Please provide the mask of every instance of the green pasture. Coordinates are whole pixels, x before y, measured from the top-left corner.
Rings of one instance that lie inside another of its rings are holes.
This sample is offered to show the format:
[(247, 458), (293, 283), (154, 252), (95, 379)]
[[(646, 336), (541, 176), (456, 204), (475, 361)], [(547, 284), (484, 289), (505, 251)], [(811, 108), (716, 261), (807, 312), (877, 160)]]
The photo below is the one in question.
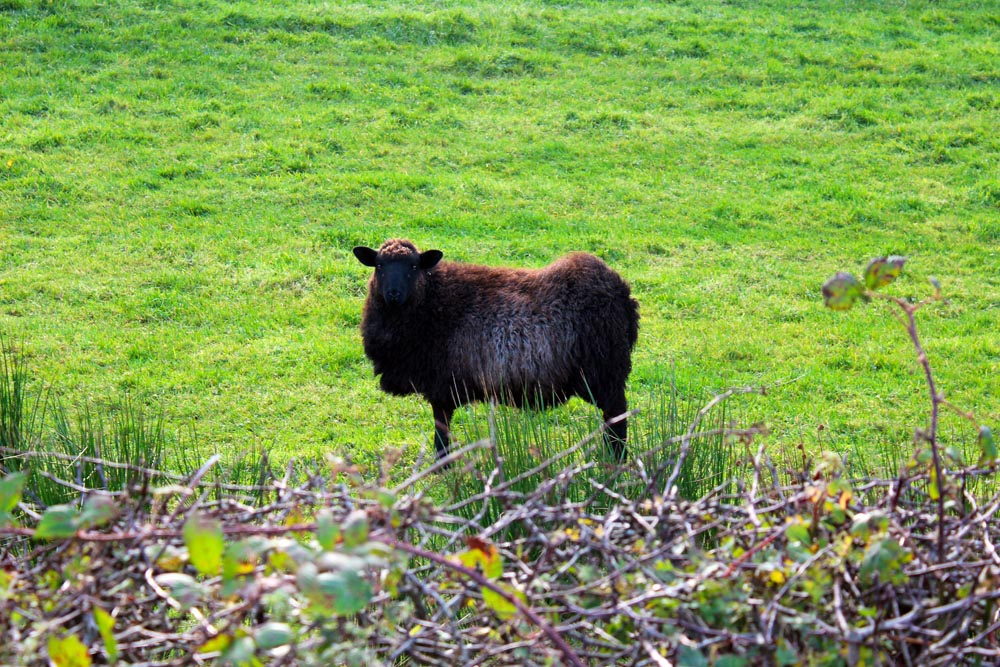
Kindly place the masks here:
[[(568, 250), (587, 250), (604, 258), (630, 282), (643, 314), (629, 390), (644, 434), (671, 380), (686, 406), (736, 384), (768, 385), (768, 395), (739, 401), (728, 414), (769, 425), (772, 453), (833, 448), (884, 466), (902, 457), (928, 410), (926, 387), (905, 333), (883, 303), (838, 314), (823, 309), (820, 285), (837, 270), (860, 272), (871, 256), (908, 255), (905, 276), (888, 291), (920, 299), (932, 293), (926, 277), (938, 276), (948, 300), (920, 312), (921, 333), (940, 383), (950, 400), (995, 425), (1000, 413), (1000, 5), (993, 2), (465, 2), (265, 3), (212, 0), (0, 0), (0, 330), (23, 350), (37, 390), (50, 386), (69, 405), (102, 405), (127, 395), (151, 408), (188, 452), (268, 450), (278, 460), (332, 451), (371, 464), (386, 446), (403, 447), (409, 461), (432, 432), (430, 410), (420, 399), (382, 396), (363, 355), (358, 327), (368, 274), (350, 250), (401, 235), (458, 261), (540, 267)], [(487, 408), (458, 414), (455, 433), (485, 433)], [(586, 404), (575, 403), (555, 413), (556, 420), (595, 425)], [(943, 433), (948, 442), (970, 441), (973, 428), (947, 417)]]

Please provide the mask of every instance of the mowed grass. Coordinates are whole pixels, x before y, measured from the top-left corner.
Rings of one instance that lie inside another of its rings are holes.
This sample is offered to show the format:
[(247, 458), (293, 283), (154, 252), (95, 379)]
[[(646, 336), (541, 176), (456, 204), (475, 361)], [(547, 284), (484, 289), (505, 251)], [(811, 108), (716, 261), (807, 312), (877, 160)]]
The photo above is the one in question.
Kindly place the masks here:
[[(838, 269), (857, 271), (879, 253), (910, 257), (896, 295), (927, 295), (926, 276), (938, 276), (950, 301), (921, 312), (922, 334), (940, 383), (950, 399), (995, 424), (1000, 413), (1000, 271), (1000, 6), (986, 2), (400, 3), (113, 2), (2, 0), (0, 12), (0, 330), (21, 344), (37, 377), (73, 401), (103, 401), (127, 393), (157, 408), (191, 446), (235, 452), (263, 445), (278, 459), (333, 451), (372, 463), (386, 446), (404, 446), (409, 460), (430, 435), (431, 413), (419, 398), (384, 397), (371, 376), (357, 330), (368, 274), (349, 249), (403, 235), (454, 260), (540, 267), (570, 249), (595, 252), (630, 280), (644, 317), (629, 389), (636, 406), (653, 405), (668, 375), (693, 402), (734, 384), (774, 385), (767, 395), (740, 407), (740, 415), (770, 425), (772, 452), (833, 447), (892, 464), (926, 418), (926, 388), (904, 332), (882, 307), (836, 314), (823, 310), (819, 286)], [(959, 441), (972, 432), (958, 421), (946, 422), (946, 437)], [(592, 420), (592, 411), (577, 403), (565, 413)]]

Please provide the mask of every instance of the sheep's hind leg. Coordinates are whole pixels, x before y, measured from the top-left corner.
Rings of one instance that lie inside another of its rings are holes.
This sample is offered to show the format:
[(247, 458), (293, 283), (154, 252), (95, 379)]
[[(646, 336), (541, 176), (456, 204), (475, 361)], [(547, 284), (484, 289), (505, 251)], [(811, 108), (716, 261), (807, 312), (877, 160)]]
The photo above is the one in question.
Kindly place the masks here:
[(624, 462), (628, 456), (626, 444), (628, 427), (627, 419), (623, 418), (613, 423), (607, 423), (627, 413), (627, 401), (623, 392), (613, 400), (606, 402), (602, 401), (598, 406), (602, 411), (603, 417), (607, 425), (604, 435), (604, 441), (619, 463)]
[(438, 459), (445, 457), (449, 453), (450, 439), (450, 420), (454, 411), (454, 406), (432, 404), (433, 415), (435, 422), (435, 433), (434, 442)]

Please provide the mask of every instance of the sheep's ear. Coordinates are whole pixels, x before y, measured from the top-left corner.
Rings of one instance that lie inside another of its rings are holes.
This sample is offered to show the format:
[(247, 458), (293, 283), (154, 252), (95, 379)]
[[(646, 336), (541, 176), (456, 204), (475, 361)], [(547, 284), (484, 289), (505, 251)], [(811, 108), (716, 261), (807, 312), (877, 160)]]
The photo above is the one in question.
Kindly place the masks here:
[(430, 250), (420, 253), (420, 269), (427, 270), (432, 268), (443, 258), (443, 253), (438, 250)]
[(358, 246), (353, 248), (353, 252), (359, 262), (366, 266), (371, 267), (376, 266), (377, 251), (371, 248), (363, 246)]

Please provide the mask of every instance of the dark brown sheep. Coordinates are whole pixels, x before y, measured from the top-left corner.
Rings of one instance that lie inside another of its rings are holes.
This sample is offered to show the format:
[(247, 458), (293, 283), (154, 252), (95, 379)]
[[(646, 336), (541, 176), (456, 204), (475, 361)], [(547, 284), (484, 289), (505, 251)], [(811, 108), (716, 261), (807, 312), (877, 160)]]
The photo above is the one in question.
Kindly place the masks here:
[[(442, 253), (436, 249), (420, 253), (410, 241), (394, 239), (385, 242), (378, 251), (361, 245), (352, 250), (362, 264), (374, 268), (360, 326), (366, 355), (371, 359), (383, 390), (393, 395), (420, 394), (431, 404), (435, 421), (435, 444), (439, 458), (448, 452), (450, 419), (458, 405), (490, 398), (509, 405), (539, 407), (559, 404), (576, 395), (598, 406), (606, 422), (627, 412), (625, 388), (638, 331), (638, 306), (626, 282), (597, 257), (583, 253), (572, 253), (539, 270), (499, 268), (441, 261)], [(624, 419), (609, 425), (605, 440), (620, 461), (626, 456), (627, 423)]]

